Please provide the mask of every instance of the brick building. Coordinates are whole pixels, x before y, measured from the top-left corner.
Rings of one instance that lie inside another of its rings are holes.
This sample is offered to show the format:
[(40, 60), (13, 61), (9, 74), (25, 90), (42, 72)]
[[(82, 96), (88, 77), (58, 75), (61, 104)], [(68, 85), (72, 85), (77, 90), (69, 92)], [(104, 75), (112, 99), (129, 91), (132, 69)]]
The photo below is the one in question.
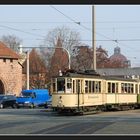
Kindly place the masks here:
[(4, 44), (1, 41), (0, 43), (0, 94), (16, 94), (18, 96), (20, 93), (22, 89), (22, 68), (19, 62), (18, 63), (19, 58), (19, 54), (18, 56), (14, 51), (9, 48)]

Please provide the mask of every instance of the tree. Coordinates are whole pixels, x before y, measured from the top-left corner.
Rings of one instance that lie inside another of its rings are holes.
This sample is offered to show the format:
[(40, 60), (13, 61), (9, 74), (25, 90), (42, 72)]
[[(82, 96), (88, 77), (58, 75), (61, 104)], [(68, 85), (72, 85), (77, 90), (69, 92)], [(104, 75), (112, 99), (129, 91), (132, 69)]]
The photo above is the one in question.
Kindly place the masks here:
[[(30, 51), (29, 60), (29, 66), (30, 70), (29, 68), (30, 77), (29, 75), (30, 83), (30, 88), (45, 88), (45, 86), (47, 82), (47, 68), (46, 68), (44, 60), (42, 59), (35, 49), (32, 49), (31, 53)], [(24, 73), (26, 74), (27, 65), (26, 67), (27, 59), (23, 64), (24, 67), (23, 72)]]
[(48, 75), (54, 76), (58, 75), (60, 70), (62, 71), (66, 71), (64, 70), (68, 69), (69, 63), (69, 58), (67, 53), (65, 49), (63, 49), (62, 44), (60, 39), (59, 37), (56, 45), (55, 51), (51, 59), (50, 66), (50, 74)]
[(108, 54), (106, 50), (102, 48), (101, 44), (98, 48), (97, 46), (96, 53), (97, 60), (96, 58), (97, 68), (105, 68), (109, 66), (110, 61), (108, 57)]
[[(73, 56), (73, 60), (71, 61), (73, 61), (72, 65), (73, 69), (80, 70), (78, 69), (83, 70), (91, 69), (91, 65), (93, 60), (93, 52), (92, 48), (88, 47), (90, 46), (84, 45), (86, 46), (77, 46), (78, 53), (77, 54), (74, 58)], [(97, 68), (104, 68), (108, 66), (108, 64), (109, 60), (107, 51), (100, 46), (96, 48), (96, 64)]]
[(45, 39), (44, 40), (43, 45), (47, 47), (55, 47), (57, 42), (58, 38), (60, 38), (62, 45), (62, 47), (66, 48), (71, 54), (72, 55), (74, 47), (79, 45), (80, 43), (80, 36), (79, 32), (76, 31), (69, 28), (70, 27), (63, 26), (61, 27), (57, 27), (50, 31), (48, 33)]
[[(55, 61), (54, 61), (54, 57), (53, 56), (54, 56), (54, 52), (56, 57), (56, 52), (55, 52), (55, 48), (56, 46), (58, 47), (57, 44), (58, 43), (58, 39), (60, 39), (61, 40), (61, 47), (67, 49), (71, 56), (71, 57), (76, 54), (75, 53), (76, 51), (73, 50), (75, 49), (75, 46), (78, 46), (80, 44), (80, 35), (79, 32), (76, 31), (69, 28), (69, 27), (66, 27), (66, 26), (57, 27), (52, 30), (50, 30), (43, 42), (42, 42), (42, 45), (39, 46), (43, 48), (40, 49), (40, 52), (44, 58), (44, 59), (46, 61), (46, 64), (49, 72), (49, 76), (51, 76), (51, 73), (52, 73), (52, 69), (55, 69), (56, 68), (56, 65), (54, 63)], [(57, 69), (58, 69), (58, 67), (61, 67), (62, 68), (62, 65), (61, 66), (58, 66), (58, 63), (57, 63)], [(54, 68), (52, 67), (52, 61), (54, 61), (53, 63), (53, 66), (55, 66)], [(67, 52), (64, 51), (65, 55)], [(45, 49), (44, 47), (46, 47)], [(56, 69), (55, 71), (57, 71)], [(55, 57), (55, 58), (57, 58)], [(62, 49), (63, 50), (63, 49)], [(52, 59), (53, 59), (53, 60)], [(56, 59), (55, 59), (56, 60)]]
[(17, 37), (18, 36), (12, 35), (6, 35), (8, 36), (4, 35), (1, 37), (1, 41), (7, 45), (7, 46), (16, 52), (19, 53), (19, 45), (21, 44), (22, 40)]
[(77, 52), (75, 56), (73, 56), (72, 60), (73, 64), (72, 62), (72, 68), (76, 70), (83, 70), (90, 69), (91, 68), (92, 58), (92, 52), (91, 48), (88, 47), (90, 46), (77, 46), (76, 52), (77, 50)]

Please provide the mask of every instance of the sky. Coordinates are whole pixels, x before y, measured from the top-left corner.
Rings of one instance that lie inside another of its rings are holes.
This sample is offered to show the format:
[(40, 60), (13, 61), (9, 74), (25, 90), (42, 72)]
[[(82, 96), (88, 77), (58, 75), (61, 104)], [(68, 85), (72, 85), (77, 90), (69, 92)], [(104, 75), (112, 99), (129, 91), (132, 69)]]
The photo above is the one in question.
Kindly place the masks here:
[[(47, 33), (57, 27), (65, 26), (80, 33), (82, 43), (91, 47), (92, 45), (92, 6), (90, 5), (0, 5), (0, 38), (4, 35), (14, 35), (21, 39), (23, 47), (37, 47), (42, 44), (44, 38), (46, 37)], [(107, 51), (109, 56), (113, 55), (115, 47), (119, 46), (121, 49), (121, 53), (128, 58), (127, 59), (131, 61), (131, 67), (140, 67), (140, 5), (95, 5), (95, 33), (96, 47), (100, 46)], [(80, 25), (76, 24), (80, 21)]]

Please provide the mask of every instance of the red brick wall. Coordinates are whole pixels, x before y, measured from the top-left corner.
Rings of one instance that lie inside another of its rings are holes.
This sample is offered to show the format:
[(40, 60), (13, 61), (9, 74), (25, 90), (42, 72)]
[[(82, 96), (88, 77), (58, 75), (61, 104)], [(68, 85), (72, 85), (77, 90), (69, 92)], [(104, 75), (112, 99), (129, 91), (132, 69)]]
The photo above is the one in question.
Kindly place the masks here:
[(18, 60), (13, 60), (13, 62), (10, 62), (10, 59), (6, 59), (6, 63), (5, 61), (4, 63), (2, 57), (0, 60), (0, 80), (3, 82), (5, 90), (5, 94), (9, 93), (16, 94), (18, 96), (20, 93), (22, 89), (22, 69), (21, 65), (18, 64)]

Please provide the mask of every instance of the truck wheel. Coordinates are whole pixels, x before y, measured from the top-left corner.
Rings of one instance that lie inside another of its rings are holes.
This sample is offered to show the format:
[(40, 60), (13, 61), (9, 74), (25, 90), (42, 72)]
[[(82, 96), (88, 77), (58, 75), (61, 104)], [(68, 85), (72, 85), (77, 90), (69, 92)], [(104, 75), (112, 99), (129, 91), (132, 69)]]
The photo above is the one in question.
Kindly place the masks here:
[(12, 107), (13, 108), (17, 108), (17, 104), (13, 104)]
[(33, 103), (32, 105), (31, 103), (30, 108), (34, 108), (35, 107)]
[(0, 104), (0, 109), (3, 109), (4, 108), (3, 104)]
[(44, 103), (44, 108), (48, 108), (47, 102), (45, 105)]
[(21, 108), (19, 107), (21, 106), (17, 105), (17, 109)]

